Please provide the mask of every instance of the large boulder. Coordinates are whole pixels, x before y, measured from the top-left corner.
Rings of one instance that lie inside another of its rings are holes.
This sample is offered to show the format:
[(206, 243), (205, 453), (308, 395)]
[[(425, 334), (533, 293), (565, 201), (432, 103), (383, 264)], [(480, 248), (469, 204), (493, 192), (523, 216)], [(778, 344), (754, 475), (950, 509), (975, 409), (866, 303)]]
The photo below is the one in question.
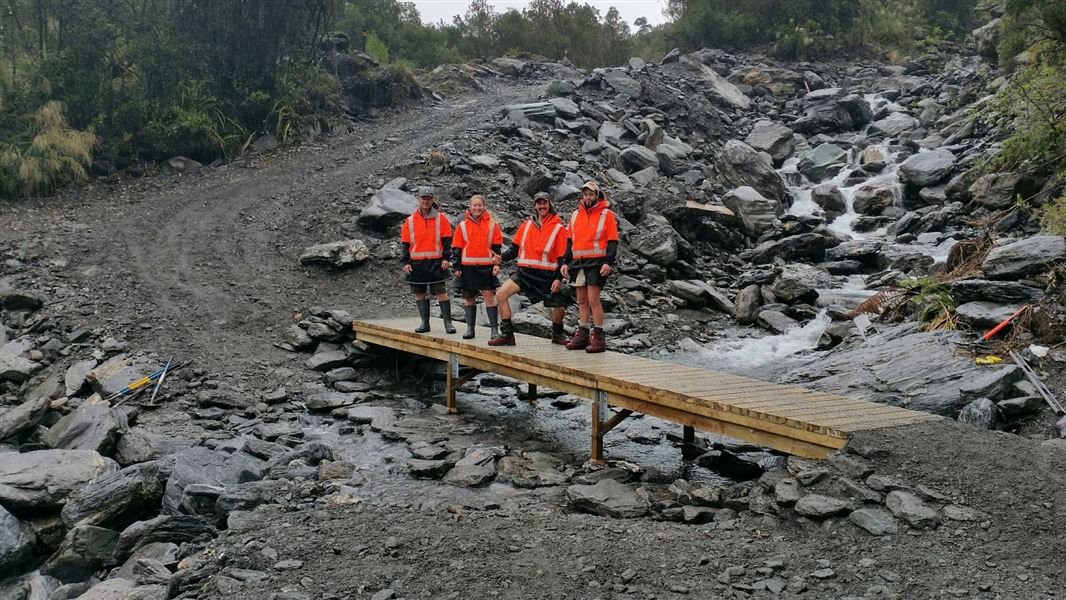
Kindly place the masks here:
[(993, 173), (984, 175), (979, 178), (970, 186), (969, 190), (973, 203), (990, 209), (997, 210), (1013, 207), (1019, 194), (1025, 197), (1039, 190), (1034, 189), (1027, 177), (1023, 173), (1011, 172), (1005, 173)]
[(1066, 259), (1066, 237), (1041, 235), (1026, 238), (995, 248), (987, 256), (982, 264), (982, 270), (989, 279), (998, 280), (1018, 279), (1025, 276), (1045, 272), (1051, 264)]
[(357, 218), (357, 225), (379, 231), (383, 231), (402, 222), (418, 208), (418, 201), (415, 196), (400, 189), (380, 189), (373, 195), (367, 207), (363, 209)]
[(641, 145), (632, 145), (622, 151), (620, 157), (622, 164), (626, 167), (628, 172), (631, 173), (648, 168), (653, 168), (658, 169), (660, 166), (660, 161), (655, 151)]
[(0, 381), (8, 381), (16, 384), (20, 384), (28, 380), (38, 371), (43, 368), (43, 365), (17, 353), (12, 351), (6, 346), (0, 346)]
[(894, 205), (897, 199), (897, 191), (894, 185), (886, 183), (867, 183), (856, 189), (853, 196), (853, 207), (856, 213), (867, 215), (880, 215), (885, 209)]
[(632, 98), (638, 98), (641, 94), (643, 89), (641, 83), (631, 77), (623, 70), (616, 69), (607, 71), (604, 75), (604, 79), (609, 86), (619, 93), (626, 94)]
[(648, 215), (641, 223), (639, 227), (632, 230), (627, 237), (627, 242), (630, 250), (646, 258), (652, 263), (664, 266), (668, 266), (678, 259), (678, 253), (677, 234), (667, 220), (659, 215)]
[(926, 187), (934, 185), (946, 179), (951, 173), (956, 163), (955, 155), (950, 151), (943, 149), (938, 149), (927, 152), (920, 152), (909, 157), (899, 166), (900, 179), (916, 187)]
[(338, 267), (360, 264), (369, 258), (369, 251), (365, 243), (360, 240), (350, 239), (311, 246), (305, 250), (299, 259), (301, 265), (322, 265)]
[(878, 133), (890, 137), (895, 137), (905, 132), (913, 130), (919, 127), (919, 121), (915, 118), (905, 113), (899, 112), (894, 112), (870, 125), (870, 133)]
[(799, 171), (812, 181), (820, 181), (838, 172), (847, 161), (847, 150), (830, 143), (823, 143), (813, 149), (803, 153), (797, 166)]
[(567, 496), (572, 506), (579, 511), (615, 518), (637, 518), (645, 515), (649, 510), (649, 504), (646, 498), (638, 494), (632, 487), (612, 479), (604, 479), (593, 485), (574, 485), (567, 488)]
[(826, 257), (826, 239), (821, 235), (814, 233), (805, 233), (774, 240), (766, 241), (743, 255), (747, 259), (756, 264), (768, 264), (779, 258), (788, 261), (798, 261), (815, 263), (822, 262)]
[(979, 279), (968, 279), (949, 282), (947, 286), (953, 298), (958, 302), (984, 301), (1004, 304), (1034, 302), (1043, 298), (1044, 294), (1042, 289), (1014, 282), (1004, 281), (994, 281)]
[(121, 433), (128, 428), (124, 414), (117, 411), (104, 404), (84, 404), (62, 418), (41, 438), (47, 445), (53, 448), (73, 450), (92, 450), (105, 455), (110, 453)]
[(720, 104), (734, 109), (747, 110), (751, 105), (751, 100), (739, 88), (722, 77), (713, 69), (699, 61), (686, 56), (681, 58), (681, 62), (693, 73), (701, 79), (703, 92), (707, 98)]
[(179, 514), (182, 495), (186, 486), (194, 483), (211, 485), (223, 488), (245, 482), (262, 479), (266, 462), (244, 451), (228, 452), (215, 451), (202, 447), (194, 447), (177, 455), (172, 473), (166, 484), (163, 502), (163, 511), (167, 514)]
[(70, 528), (80, 525), (92, 525), (119, 530), (142, 517), (156, 513), (164, 491), (166, 475), (155, 461), (132, 466), (102, 477), (71, 495), (61, 513), (65, 525)]
[(747, 186), (753, 188), (766, 198), (782, 204), (786, 198), (786, 189), (784, 181), (774, 169), (772, 163), (765, 155), (758, 152), (750, 146), (739, 140), (729, 140), (717, 154), (715, 165), (725, 184), (734, 187)]
[(844, 94), (840, 88), (827, 88), (809, 92), (802, 100), (805, 116), (792, 123), (793, 129), (801, 133), (842, 132), (856, 129), (870, 122), (873, 115), (870, 105), (863, 97), (856, 94)]
[(792, 155), (796, 145), (794, 132), (787, 126), (767, 120), (761, 120), (756, 123), (744, 141), (755, 150), (765, 152), (770, 155), (775, 165), (780, 165)]
[(972, 301), (958, 305), (955, 311), (957, 317), (961, 323), (976, 331), (983, 331), (992, 328), (1012, 316), (1020, 307), (1016, 305), (1003, 305), (991, 302), (977, 301)]
[(726, 194), (722, 203), (728, 208), (733, 211), (744, 229), (752, 237), (756, 237), (773, 228), (774, 220), (784, 211), (780, 202), (764, 197), (760, 192), (750, 186), (741, 186)]
[(30, 399), (17, 406), (3, 410), (0, 414), (0, 440), (6, 440), (32, 428), (42, 419), (47, 412), (50, 405), (50, 399), (46, 396), (41, 396), (34, 400)]
[(846, 198), (838, 187), (830, 183), (823, 183), (814, 186), (811, 190), (811, 200), (822, 209), (827, 220), (832, 220), (841, 215), (845, 214), (847, 210)]
[(39, 450), (20, 454), (11, 453), (0, 455), (0, 504), (14, 511), (38, 511), (59, 509), (73, 493), (90, 483), (118, 470), (118, 464), (94, 451), (84, 450)]
[(0, 504), (0, 580), (20, 572), (34, 556), (37, 541), (36, 536), (30, 527), (22, 523)]
[(118, 532), (109, 529), (88, 525), (81, 525), (70, 529), (59, 547), (41, 568), (42, 572), (63, 582), (68, 583), (83, 581), (102, 568), (111, 559), (119, 537)]

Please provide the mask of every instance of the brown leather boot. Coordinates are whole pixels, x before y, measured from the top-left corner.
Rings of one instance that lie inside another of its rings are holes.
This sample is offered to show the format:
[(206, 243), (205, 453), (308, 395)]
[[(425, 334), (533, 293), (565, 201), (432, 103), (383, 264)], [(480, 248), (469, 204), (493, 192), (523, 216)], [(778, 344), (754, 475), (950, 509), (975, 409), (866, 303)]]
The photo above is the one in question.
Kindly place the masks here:
[(605, 335), (603, 329), (595, 326), (591, 331), (588, 343), (585, 349), (587, 353), (600, 353), (604, 352), (606, 348), (605, 341)]
[(569, 350), (576, 350), (585, 349), (589, 342), (589, 328), (580, 325), (575, 332), (574, 336), (567, 342), (566, 347)]

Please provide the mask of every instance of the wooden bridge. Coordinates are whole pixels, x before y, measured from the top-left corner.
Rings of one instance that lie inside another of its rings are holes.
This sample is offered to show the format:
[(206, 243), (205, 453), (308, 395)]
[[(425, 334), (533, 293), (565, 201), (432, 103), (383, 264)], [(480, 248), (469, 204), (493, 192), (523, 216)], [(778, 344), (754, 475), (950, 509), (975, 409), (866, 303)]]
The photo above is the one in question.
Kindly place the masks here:
[[(537, 384), (592, 399), (592, 459), (603, 461), (603, 436), (635, 411), (682, 424), (686, 443), (694, 441), (694, 429), (712, 432), (800, 456), (820, 459), (847, 443), (849, 433), (906, 424), (939, 418), (925, 413), (783, 385), (614, 352), (591, 354), (552, 344), (546, 339), (519, 334), (514, 347), (489, 347), (485, 339), (463, 340), (460, 335), (438, 331), (422, 334), (412, 332), (419, 322), (416, 318), (356, 321), (352, 325), (360, 341), (448, 362), (447, 407), (456, 413), (455, 389), (481, 372), (493, 372), (528, 382), (530, 398), (535, 398)], [(612, 416), (609, 406), (619, 409)], [(460, 367), (469, 367), (461, 376)]]

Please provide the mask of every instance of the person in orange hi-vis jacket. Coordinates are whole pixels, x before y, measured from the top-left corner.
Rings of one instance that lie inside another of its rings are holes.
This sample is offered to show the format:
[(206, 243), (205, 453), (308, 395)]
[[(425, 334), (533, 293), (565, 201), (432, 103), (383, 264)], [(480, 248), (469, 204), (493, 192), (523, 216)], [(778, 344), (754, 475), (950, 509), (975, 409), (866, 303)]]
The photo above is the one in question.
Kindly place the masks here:
[(509, 261), (517, 258), (517, 270), (501, 287), (497, 294), (501, 319), (500, 335), (487, 343), (492, 346), (512, 346), (516, 344), (508, 299), (515, 294), (520, 292), (526, 295), (532, 303), (543, 302), (545, 307), (552, 307), (552, 343), (565, 344), (566, 340), (563, 334), (564, 298), (561, 292), (562, 280), (560, 265), (566, 246), (566, 230), (562, 220), (558, 217), (547, 193), (539, 191), (534, 197), (534, 213), (521, 224), (515, 233), (512, 243), (502, 255), (503, 260)]
[(414, 332), (421, 333), (430, 331), (430, 301), (427, 294), (433, 294), (437, 297), (445, 330), (449, 334), (457, 332), (451, 323), (450, 301), (446, 291), (446, 281), (450, 279), (449, 268), (450, 245), (452, 234), (451, 224), (435, 202), (433, 189), (427, 185), (417, 189), (418, 209), (403, 222), (401, 232), (403, 270), (415, 296), (422, 323)]
[(452, 238), (452, 262), (457, 285), (464, 300), (464, 309), (467, 328), (462, 337), (466, 339), (474, 339), (477, 310), (476, 300), (479, 295), (483, 298), (490, 326), (490, 339), (498, 337), (498, 314), (496, 290), (500, 285), (497, 275), (499, 274), (503, 239), (502, 231), (485, 206), (485, 198), (478, 194), (470, 198), (468, 211), (456, 226)]
[(603, 193), (595, 181), (587, 181), (582, 188), (582, 198), (570, 219), (568, 244), (561, 269), (562, 276), (569, 279), (575, 288), (579, 307), (579, 326), (566, 346), (570, 350), (584, 349), (590, 353), (605, 352), (606, 344), (603, 328), (604, 314), (600, 298), (601, 291), (613, 269), (616, 258), (619, 237), (616, 217)]

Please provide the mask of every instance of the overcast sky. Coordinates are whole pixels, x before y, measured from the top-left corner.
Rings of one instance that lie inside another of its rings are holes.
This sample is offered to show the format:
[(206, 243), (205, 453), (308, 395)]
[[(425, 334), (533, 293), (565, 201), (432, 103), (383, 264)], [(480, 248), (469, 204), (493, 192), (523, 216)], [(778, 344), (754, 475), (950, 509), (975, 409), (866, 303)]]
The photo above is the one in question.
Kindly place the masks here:
[[(666, 21), (662, 13), (666, 0), (576, 0), (581, 3), (595, 6), (603, 16), (611, 6), (617, 7), (623, 19), (632, 24), (635, 19), (644, 16), (652, 26)], [(464, 14), (469, 4), (469, 0), (413, 0), (421, 15), (423, 22), (436, 23), (442, 19), (450, 24), (453, 16)], [(488, 0), (498, 14), (512, 8), (521, 10), (528, 4), (528, 0)]]

